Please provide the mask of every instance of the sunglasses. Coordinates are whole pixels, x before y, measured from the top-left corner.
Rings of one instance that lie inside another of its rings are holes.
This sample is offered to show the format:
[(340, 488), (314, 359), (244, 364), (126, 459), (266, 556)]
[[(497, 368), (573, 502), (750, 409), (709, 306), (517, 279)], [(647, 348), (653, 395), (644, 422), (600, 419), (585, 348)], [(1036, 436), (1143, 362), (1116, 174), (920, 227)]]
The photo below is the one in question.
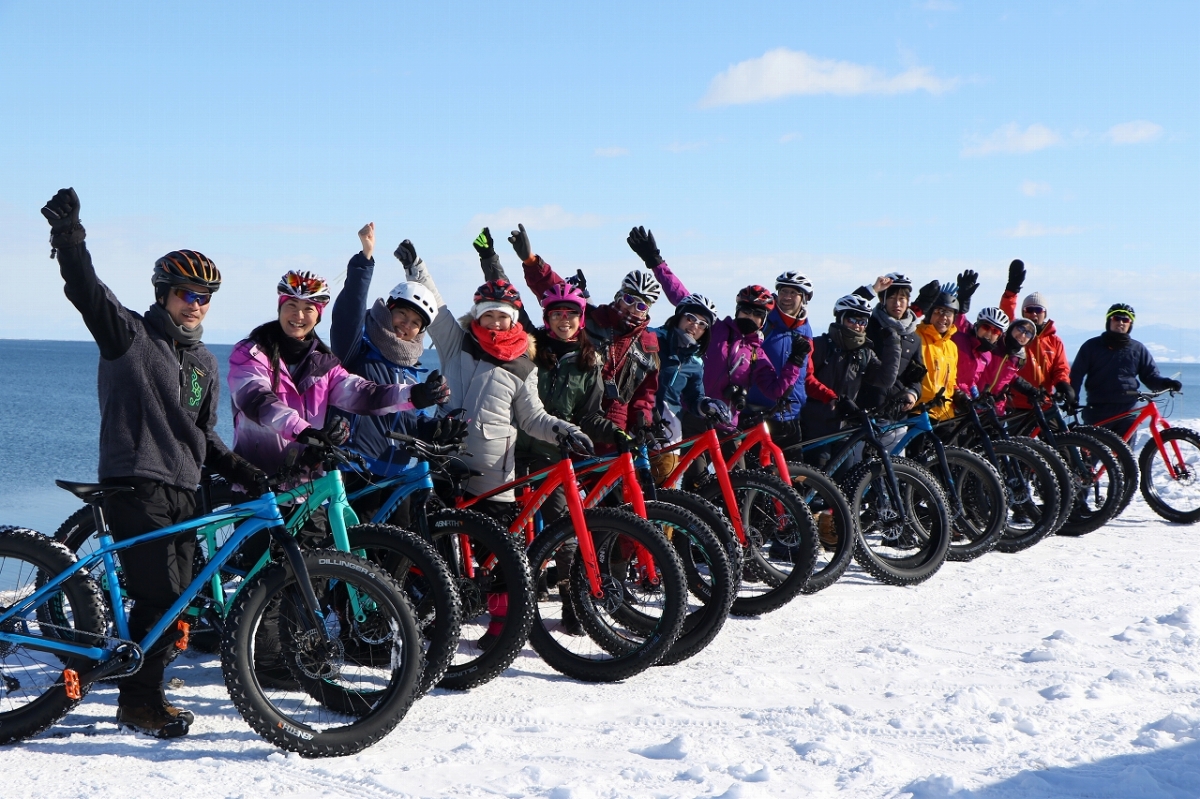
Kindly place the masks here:
[(1042, 306), (1034, 305), (1024, 306), (1024, 311), (1028, 313), (1039, 315), (1046, 313), (1046, 308)]
[(843, 319), (844, 324), (856, 327), (865, 327), (868, 323), (870, 317), (854, 315), (855, 316), (846, 315)]
[(622, 299), (623, 303), (629, 306), (631, 306), (642, 312), (648, 312), (650, 306), (640, 298), (635, 295), (627, 294), (623, 294)]
[(196, 292), (181, 288), (174, 288), (173, 294), (187, 304), (197, 303), (202, 306), (206, 305), (211, 301), (212, 294), (205, 292)]
[(766, 309), (756, 306), (747, 304), (737, 306), (737, 312), (764, 319), (768, 316), (768, 312)]
[(574, 319), (579, 318), (581, 315), (580, 311), (567, 309), (558, 309), (554, 310), (551, 310), (546, 313), (547, 318), (551, 320)]
[(1022, 325), (1010, 329), (1014, 338), (1026, 341), (1033, 339), (1033, 335), (1027, 328)]
[(691, 313), (684, 313), (682, 318), (686, 321), (703, 329), (707, 329), (709, 325), (708, 321)]
[(1113, 321), (1132, 323), (1133, 319), (1129, 316), (1124, 314), (1114, 314), (1109, 317)]
[(983, 333), (987, 333), (997, 337), (1003, 335), (1004, 331), (1000, 328), (985, 322), (978, 323), (978, 332)]

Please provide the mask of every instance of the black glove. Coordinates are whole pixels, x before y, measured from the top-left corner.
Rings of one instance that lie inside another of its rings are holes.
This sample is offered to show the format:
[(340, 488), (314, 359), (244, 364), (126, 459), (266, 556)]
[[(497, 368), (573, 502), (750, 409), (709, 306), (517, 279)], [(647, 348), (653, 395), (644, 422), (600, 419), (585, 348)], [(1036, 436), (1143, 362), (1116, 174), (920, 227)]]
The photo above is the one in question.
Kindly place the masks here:
[(936, 279), (926, 284), (921, 288), (917, 297), (911, 304), (913, 308), (918, 309), (922, 315), (928, 315), (932, 305), (936, 300), (940, 292), (940, 283)]
[(417, 409), (429, 407), (435, 404), (444, 404), (450, 399), (450, 389), (445, 377), (437, 370), (433, 370), (423, 383), (413, 385), (410, 392), (410, 400)]
[(417, 262), (417, 254), (414, 246), (410, 240), (406, 239), (398, 245), (393, 255), (399, 260), (405, 269), (411, 268)]
[(266, 473), (232, 451), (228, 451), (211, 458), (208, 464), (210, 471), (219, 474), (232, 484), (239, 484), (248, 489), (256, 489), (262, 480), (266, 478)]
[(569, 449), (575, 452), (591, 455), (595, 454), (594, 445), (590, 438), (577, 428), (562, 434), (562, 439)]
[(720, 423), (726, 425), (732, 424), (732, 416), (729, 407), (719, 400), (706, 397), (702, 397), (698, 403), (698, 409), (703, 415), (711, 417)]
[(446, 417), (439, 420), (431, 437), (432, 443), (444, 445), (457, 445), (463, 442), (468, 434), (469, 426), (468, 422), (459, 417)]
[(806, 365), (809, 354), (812, 349), (812, 342), (802, 334), (793, 334), (791, 351), (787, 360), (788, 363), (800, 366)]
[(307, 446), (323, 448), (332, 448), (335, 444), (330, 434), (320, 429), (310, 426), (298, 434), (295, 439), (296, 442)]
[(652, 232), (640, 226), (631, 229), (627, 242), (632, 250), (641, 258), (647, 267), (652, 270), (663, 262)]
[(581, 269), (577, 269), (576, 275), (565, 278), (566, 282), (577, 288), (585, 299), (590, 298), (590, 294), (587, 289), (587, 281), (585, 276)]
[(478, 237), (473, 241), (473, 245), (481, 259), (489, 259), (495, 256), (494, 241), (488, 227), (484, 227)]
[(769, 420), (768, 424), (772, 439), (777, 442), (792, 442), (802, 440), (802, 431), (800, 418), (789, 420), (783, 420), (775, 419)]
[(522, 263), (528, 260), (533, 255), (528, 235), (522, 224), (518, 224), (518, 229), (511, 232), (508, 240), (513, 247), (515, 252)]
[(350, 426), (347, 420), (339, 415), (330, 415), (327, 420), (323, 430), (330, 438), (330, 441), (337, 446), (341, 446), (347, 442), (350, 437)]
[(836, 412), (841, 418), (848, 419), (858, 418), (863, 412), (851, 397), (839, 397), (836, 401)]
[(1032, 385), (1029, 381), (1022, 377), (1016, 375), (1010, 383), (1011, 387), (1027, 397), (1032, 399), (1037, 395), (1038, 389)]
[(1055, 385), (1055, 392), (1062, 397), (1067, 408), (1073, 408), (1077, 403), (1077, 395), (1071, 384), (1066, 381), (1061, 381)]
[(1026, 277), (1026, 272), (1024, 263), (1019, 259), (1015, 259), (1010, 263), (1006, 287), (1006, 291), (1015, 294), (1020, 292)]
[(51, 243), (54, 248), (80, 244), (85, 240), (85, 231), (79, 220), (80, 203), (74, 188), (65, 188), (60, 190), (42, 207), (41, 212), (51, 226)]
[(1183, 388), (1182, 382), (1176, 379), (1168, 379), (1166, 385), (1167, 388), (1172, 392), (1177, 393), (1182, 392)]
[(978, 273), (973, 270), (966, 270), (957, 276), (958, 294), (957, 294), (960, 306), (960, 313), (966, 314), (969, 311), (971, 298), (978, 288)]

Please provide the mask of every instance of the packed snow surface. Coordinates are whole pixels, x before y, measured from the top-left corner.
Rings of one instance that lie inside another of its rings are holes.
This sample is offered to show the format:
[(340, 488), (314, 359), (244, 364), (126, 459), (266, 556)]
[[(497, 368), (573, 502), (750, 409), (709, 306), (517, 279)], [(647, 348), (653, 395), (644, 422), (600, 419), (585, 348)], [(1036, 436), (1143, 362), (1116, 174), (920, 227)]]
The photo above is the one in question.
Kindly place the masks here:
[(165, 743), (115, 728), (115, 688), (102, 684), (66, 719), (35, 740), (0, 748), (4, 797), (73, 797), (186, 796), (192, 799), (243, 797), (546, 797), (553, 799), (620, 797), (976, 797), (989, 799), (1055, 797), (1200, 797), (1200, 587), (1197, 583), (1200, 528), (1166, 524), (1139, 497), (1120, 519), (1081, 539), (1054, 537), (1019, 555), (991, 554), (969, 564), (949, 563), (928, 583), (904, 589), (880, 585), (855, 568), (833, 587), (758, 619), (731, 618), (712, 646), (684, 664), (654, 669), (618, 685), (584, 685), (553, 672), (529, 648), (501, 678), (465, 694), (438, 690), (418, 701), (394, 733), (356, 757), (313, 761), (280, 752), (253, 734), (229, 702), (216, 657), (183, 655), (167, 673), (185, 681), (171, 697), (198, 715), (189, 737)]

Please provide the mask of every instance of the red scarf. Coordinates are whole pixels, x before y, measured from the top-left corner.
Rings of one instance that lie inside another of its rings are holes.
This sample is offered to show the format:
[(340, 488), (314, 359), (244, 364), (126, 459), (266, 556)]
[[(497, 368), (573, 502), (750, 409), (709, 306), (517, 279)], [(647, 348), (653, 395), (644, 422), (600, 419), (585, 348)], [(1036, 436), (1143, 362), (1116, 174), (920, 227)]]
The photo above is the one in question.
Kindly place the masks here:
[(528, 338), (521, 324), (515, 322), (513, 327), (505, 331), (489, 330), (481, 326), (477, 319), (473, 319), (471, 323), (471, 332), (483, 350), (494, 358), (504, 362), (509, 362), (515, 360), (528, 351)]

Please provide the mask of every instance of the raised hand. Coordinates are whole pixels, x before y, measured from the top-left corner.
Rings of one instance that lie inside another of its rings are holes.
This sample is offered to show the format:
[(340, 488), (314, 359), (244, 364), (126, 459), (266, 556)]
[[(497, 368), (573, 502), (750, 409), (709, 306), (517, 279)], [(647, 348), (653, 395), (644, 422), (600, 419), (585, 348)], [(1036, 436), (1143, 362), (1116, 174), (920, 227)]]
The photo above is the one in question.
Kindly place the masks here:
[(1019, 259), (1015, 259), (1010, 263), (1006, 287), (1006, 291), (1014, 294), (1019, 293), (1026, 278), (1026, 271), (1024, 263)]
[(513, 246), (515, 252), (522, 263), (529, 260), (533, 255), (528, 235), (522, 224), (518, 224), (518, 229), (511, 232), (508, 238), (509, 243)]
[(796, 332), (792, 337), (792, 347), (787, 362), (800, 366), (804, 366), (807, 362), (808, 356), (812, 349), (812, 342), (802, 334)]
[(473, 242), (473, 245), (481, 259), (489, 259), (495, 256), (494, 241), (488, 227), (484, 227), (480, 233)]
[(51, 242), (54, 247), (83, 243), (85, 232), (79, 220), (80, 202), (74, 188), (65, 188), (60, 190), (42, 207), (41, 212), (51, 226)]
[(915, 308), (919, 309), (923, 315), (927, 315), (931, 308), (932, 303), (936, 301), (940, 291), (940, 284), (938, 280), (933, 280), (921, 287), (917, 299), (910, 304)]
[(652, 232), (647, 230), (643, 227), (639, 226), (631, 229), (627, 242), (631, 249), (641, 258), (648, 268), (652, 270), (664, 261), (661, 255)]
[(430, 373), (425, 382), (411, 386), (410, 400), (416, 409), (420, 409), (437, 404), (444, 404), (450, 399), (450, 389), (445, 377), (437, 369)]
[(418, 258), (415, 248), (410, 240), (406, 239), (398, 245), (393, 255), (398, 259), (406, 270), (412, 268), (415, 264)]
[(373, 260), (373, 252), (375, 244), (375, 227), (373, 222), (369, 222), (358, 231), (358, 236), (360, 240), (364, 257), (369, 260)]
[(969, 311), (971, 298), (978, 288), (978, 273), (973, 270), (966, 270), (957, 276), (958, 296), (960, 307), (960, 312), (965, 314)]

